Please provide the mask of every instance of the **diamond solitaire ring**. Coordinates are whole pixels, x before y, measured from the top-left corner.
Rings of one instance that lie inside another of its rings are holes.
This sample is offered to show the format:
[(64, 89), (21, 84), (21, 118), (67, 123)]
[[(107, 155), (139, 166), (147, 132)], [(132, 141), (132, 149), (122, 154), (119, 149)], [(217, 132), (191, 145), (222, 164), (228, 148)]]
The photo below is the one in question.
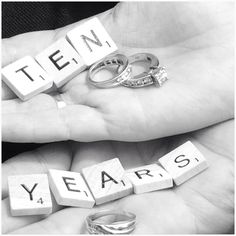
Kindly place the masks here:
[[(90, 67), (87, 79), (89, 83), (99, 88), (110, 88), (118, 86), (123, 82), (124, 82), (130, 79), (131, 77), (132, 68), (131, 67), (126, 56), (121, 54), (117, 54), (112, 56), (111, 56), (97, 62)], [(98, 81), (94, 80), (95, 74), (104, 69), (111, 72), (111, 71), (115, 72), (115, 76), (106, 80)]]
[(168, 79), (167, 74), (164, 67), (159, 67), (159, 62), (156, 56), (152, 54), (148, 53), (138, 53), (128, 57), (128, 59), (130, 64), (133, 64), (139, 62), (148, 62), (148, 71), (146, 71), (140, 74), (134, 76), (130, 79), (123, 82), (122, 81), (122, 85), (127, 87), (134, 88), (138, 88), (148, 86), (153, 84), (157, 86), (158, 87), (162, 86), (164, 82)]
[(101, 211), (97, 213), (90, 215), (86, 218), (86, 223), (87, 229), (90, 234), (128, 234), (132, 232), (135, 229), (136, 217), (134, 214), (129, 212), (116, 210), (104, 210), (106, 211)]

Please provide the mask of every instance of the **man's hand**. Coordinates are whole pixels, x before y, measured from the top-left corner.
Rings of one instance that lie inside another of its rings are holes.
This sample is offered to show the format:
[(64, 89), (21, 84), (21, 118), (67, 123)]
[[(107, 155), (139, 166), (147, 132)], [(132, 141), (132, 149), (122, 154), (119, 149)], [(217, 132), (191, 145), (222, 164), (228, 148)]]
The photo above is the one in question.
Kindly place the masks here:
[[(161, 88), (149, 87), (138, 89), (131, 89), (120, 86), (112, 89), (99, 89), (88, 85), (86, 81), (87, 71), (78, 75), (56, 93), (38, 95), (26, 102), (22, 102), (18, 99), (3, 85), (2, 120), (3, 140), (14, 142), (45, 142), (65, 140), (87, 141), (106, 140), (139, 141), (169, 136), (199, 129), (232, 118), (233, 114), (233, 8), (230, 3), (202, 3), (170, 3), (159, 2), (151, 3), (120, 3), (114, 8), (98, 16), (101, 21), (118, 46), (122, 53), (129, 55), (140, 52), (149, 52), (155, 54), (160, 60), (160, 64), (166, 67), (170, 79)], [(8, 39), (3, 40), (3, 66), (27, 54), (34, 56), (57, 39), (65, 36), (67, 32), (82, 22), (53, 31), (35, 32), (21, 35)], [(58, 96), (68, 104), (64, 109), (58, 109), (54, 97)]]
[[(51, 144), (32, 152), (22, 154), (10, 159), (3, 164), (2, 205), (2, 219), (3, 233), (36, 234), (79, 234), (86, 233), (84, 221), (87, 215), (103, 209), (121, 209), (132, 212), (137, 215), (137, 225), (134, 234), (168, 234), (177, 233), (181, 234), (188, 233), (232, 233), (234, 221), (234, 197), (233, 136), (233, 120), (191, 133), (152, 141), (137, 143), (107, 142), (83, 143), (75, 143), (69, 144), (65, 143)], [(46, 218), (39, 216), (33, 216), (11, 217), (9, 210), (9, 202), (7, 188), (7, 176), (21, 174), (46, 173), (49, 168), (81, 172), (82, 168), (113, 158), (118, 157), (125, 169), (141, 166), (157, 162), (158, 159), (187, 140), (191, 140), (205, 157), (209, 165), (208, 169), (179, 186), (169, 189), (136, 195), (131, 195), (127, 197), (89, 209), (70, 207), (64, 208), (57, 206), (54, 201), (53, 213)]]

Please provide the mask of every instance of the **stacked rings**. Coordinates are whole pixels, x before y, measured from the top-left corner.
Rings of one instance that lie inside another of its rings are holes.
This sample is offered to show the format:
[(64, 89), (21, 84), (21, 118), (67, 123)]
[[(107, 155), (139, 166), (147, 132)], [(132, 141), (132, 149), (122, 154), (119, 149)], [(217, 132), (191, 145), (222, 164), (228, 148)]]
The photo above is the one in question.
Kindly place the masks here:
[[(99, 88), (108, 88), (115, 87), (120, 85), (131, 88), (140, 88), (152, 85), (154, 85), (158, 87), (162, 86), (165, 81), (167, 81), (167, 74), (164, 68), (159, 66), (159, 62), (158, 58), (154, 55), (149, 53), (138, 53), (133, 55), (132, 55), (127, 58), (125, 55), (119, 54), (114, 55), (106, 58), (92, 65), (89, 70), (88, 77), (88, 82), (93, 85)], [(94, 77), (96, 73), (103, 69), (109, 70), (114, 64), (118, 66), (116, 71), (117, 75), (110, 79), (103, 81), (95, 81)], [(132, 77), (132, 67), (131, 65), (137, 62), (143, 62), (148, 62), (148, 70), (141, 73)]]

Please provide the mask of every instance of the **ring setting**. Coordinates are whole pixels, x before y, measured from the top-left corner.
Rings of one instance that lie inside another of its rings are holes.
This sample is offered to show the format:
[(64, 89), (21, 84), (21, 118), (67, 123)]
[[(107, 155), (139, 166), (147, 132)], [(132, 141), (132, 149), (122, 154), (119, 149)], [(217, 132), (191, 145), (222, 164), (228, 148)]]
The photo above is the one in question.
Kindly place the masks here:
[(168, 80), (167, 75), (167, 73), (164, 67), (159, 67), (159, 66), (157, 67), (152, 69), (150, 72), (151, 77), (153, 81), (153, 84), (157, 86), (158, 87), (162, 86), (164, 82)]

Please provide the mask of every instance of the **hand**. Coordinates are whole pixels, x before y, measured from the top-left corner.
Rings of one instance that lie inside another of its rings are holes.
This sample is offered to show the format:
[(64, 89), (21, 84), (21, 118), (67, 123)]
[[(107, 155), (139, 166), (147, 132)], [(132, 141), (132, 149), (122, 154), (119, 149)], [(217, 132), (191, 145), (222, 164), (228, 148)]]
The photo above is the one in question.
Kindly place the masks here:
[[(3, 233), (36, 234), (75, 234), (86, 233), (85, 228), (84, 221), (87, 215), (98, 211), (102, 209), (121, 209), (130, 211), (136, 214), (138, 223), (134, 234), (170, 234), (175, 233), (182, 234), (201, 233), (206, 234), (229, 233), (233, 231), (234, 215), (234, 179), (233, 175), (234, 171), (233, 162), (233, 120), (205, 129), (179, 136), (139, 143), (105, 142), (99, 142), (83, 144), (75, 143), (71, 145), (66, 143), (51, 144), (33, 152), (25, 153), (10, 159), (3, 164), (3, 190), (2, 217)], [(208, 169), (179, 186), (172, 189), (163, 190), (142, 194), (129, 196), (103, 205), (97, 206), (92, 209), (87, 209), (70, 207), (65, 209), (60, 208), (54, 203), (54, 212), (46, 218), (42, 218), (41, 216), (11, 217), (9, 211), (9, 206), (7, 194), (7, 176), (17, 174), (42, 173), (46, 173), (49, 168), (68, 170), (80, 172), (83, 167), (98, 163), (118, 156), (125, 169), (144, 165), (154, 163), (162, 156), (188, 140), (191, 140), (206, 158), (209, 165)]]
[[(149, 52), (155, 54), (160, 60), (161, 65), (166, 67), (170, 80), (161, 88), (150, 87), (141, 89), (131, 89), (123, 87), (119, 87), (112, 89), (98, 89), (88, 85), (86, 79), (87, 71), (81, 73), (58, 91), (59, 96), (69, 105), (61, 110), (57, 108), (54, 96), (46, 94), (41, 94), (26, 102), (21, 102), (3, 85), (2, 120), (3, 140), (17, 142), (47, 142), (65, 140), (87, 141), (106, 140), (139, 141), (153, 139), (195, 130), (232, 118), (233, 114), (233, 10), (231, 3), (157, 3), (137, 3), (120, 3), (113, 9), (99, 15), (100, 19), (119, 47), (120, 51), (128, 55), (139, 52)], [(64, 35), (78, 24), (74, 24), (54, 31), (34, 32), (3, 40), (3, 65), (7, 64), (27, 54), (34, 55)]]

